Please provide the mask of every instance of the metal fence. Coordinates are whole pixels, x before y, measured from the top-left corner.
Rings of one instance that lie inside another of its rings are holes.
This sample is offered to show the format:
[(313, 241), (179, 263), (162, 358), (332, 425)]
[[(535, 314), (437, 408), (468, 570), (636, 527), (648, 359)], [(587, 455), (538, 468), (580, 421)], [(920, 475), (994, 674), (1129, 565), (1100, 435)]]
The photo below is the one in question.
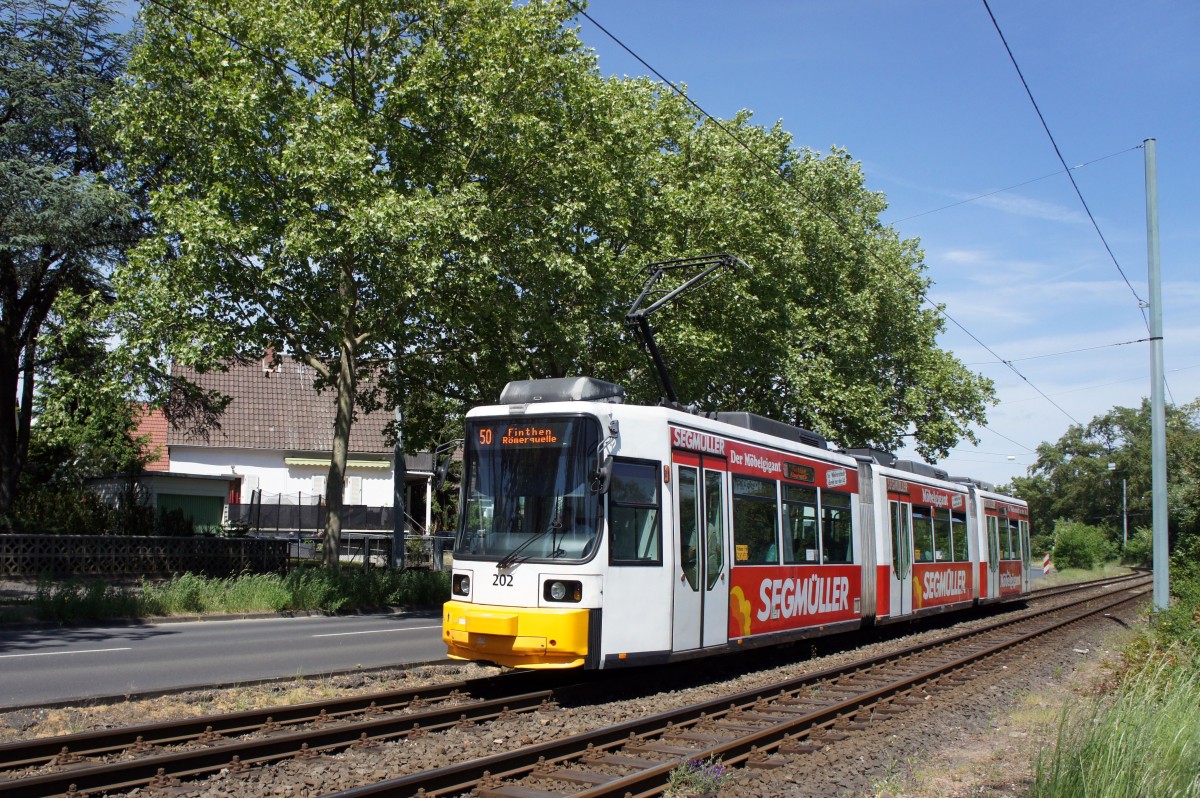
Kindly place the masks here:
[[(228, 505), (227, 523), (247, 531), (262, 534), (282, 533), (315, 534), (324, 529), (329, 514), (324, 495), (299, 492), (271, 494), (256, 490), (251, 492), (248, 503)], [(359, 532), (389, 532), (394, 529), (395, 513), (392, 506), (372, 506), (343, 504), (341, 529)], [(404, 516), (405, 533), (423, 534), (427, 531), (423, 522), (419, 521), (410, 514)]]
[(246, 572), (286, 572), (289, 562), (287, 541), (272, 539), (246, 538), (42, 535), (0, 534), (0, 576), (110, 576), (131, 577), (172, 574), (189, 572), (224, 577)]
[[(252, 532), (261, 533), (317, 533), (324, 529), (328, 515), (328, 508), (324, 505), (256, 502), (248, 504), (229, 504), (228, 509), (228, 520), (231, 525), (239, 525)], [(354, 505), (343, 507), (342, 528), (359, 531), (389, 531), (393, 528), (394, 516), (393, 507), (374, 507)]]
[[(368, 567), (389, 568), (392, 561), (392, 535), (364, 532), (343, 532), (341, 536), (340, 562), (362, 565)], [(405, 535), (404, 567), (440, 571), (452, 568), (454, 539), (450, 536), (434, 535)], [(260, 533), (267, 539), (283, 541), (288, 544), (289, 556), (292, 560), (319, 560), (322, 556), (322, 536), (318, 533), (284, 533), (279, 535)]]

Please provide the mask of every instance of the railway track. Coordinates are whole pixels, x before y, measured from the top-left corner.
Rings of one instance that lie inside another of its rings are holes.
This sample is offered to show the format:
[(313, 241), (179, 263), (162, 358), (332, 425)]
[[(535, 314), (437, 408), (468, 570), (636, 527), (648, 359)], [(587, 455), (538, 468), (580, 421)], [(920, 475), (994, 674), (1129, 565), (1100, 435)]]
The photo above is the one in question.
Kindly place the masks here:
[(511, 676), (452, 682), (362, 696), (240, 712), (0, 745), (0, 796), (36, 796), (122, 790), (148, 784), (163, 784), (173, 779), (190, 778), (230, 768), (235, 770), (297, 756), (309, 756), (426, 733), (458, 724), (472, 724), (548, 706), (554, 697), (550, 689), (523, 691), (515, 684), (533, 682), (522, 673)]
[[(482, 723), (552, 706), (556, 690), (535, 688), (538, 682), (526, 673), (341, 699), (0, 745), (0, 795), (37, 796), (114, 792), (144, 785), (165, 786), (219, 771), (240, 772), (253, 766), (295, 757), (303, 759), (352, 748), (365, 748), (458, 725)], [(551, 772), (561, 774), (551, 782), (600, 777), (579, 766), (590, 742), (596, 751), (619, 746), (621, 753), (605, 753), (605, 764), (588, 759), (606, 777), (623, 768), (635, 771), (619, 775), (629, 779), (638, 773), (652, 780), (661, 767), (674, 768), (681, 757), (708, 756), (702, 743), (726, 744), (730, 728), (744, 726), (746, 735), (779, 725), (752, 716), (778, 714), (754, 707), (781, 690), (809, 690), (784, 716), (795, 719), (797, 708), (810, 707), (817, 678), (850, 678), (824, 672), (805, 677), (792, 686), (776, 685), (752, 694), (722, 698), (698, 710), (701, 716), (680, 715), (665, 722), (675, 725), (662, 732), (668, 742), (654, 741), (653, 718), (600, 731), (582, 743), (583, 751), (568, 752), (569, 738), (540, 746), (530, 762), (492, 758), (482, 765), (470, 763), (402, 779), (365, 788), (361, 795), (408, 795), (425, 788), (430, 796), (477, 788), (512, 798), (531, 794), (511, 785), (494, 784), (500, 773), (507, 779), (524, 767), (523, 777), (543, 783)], [(895, 654), (860, 663), (858, 670), (879, 668)], [(947, 638), (955, 641), (980, 640), (980, 629)], [(648, 750), (628, 751), (630, 733), (637, 736), (632, 748), (651, 746)], [(843, 682), (825, 696), (846, 692)], [(1094, 589), (1098, 583), (1088, 583), (1072, 590)], [(559, 685), (557, 696), (576, 688)], [(741, 708), (729, 719), (731, 702)], [(925, 645), (904, 654), (914, 658)], [(1012, 625), (1015, 621), (1003, 621), (992, 626)], [(719, 756), (738, 756), (723, 749)], [(537, 756), (546, 760), (539, 771)], [(873, 681), (882, 679), (877, 669)]]
[(483, 798), (599, 798), (658, 795), (682, 760), (719, 759), (724, 765), (775, 769), (866, 727), (878, 716), (904, 712), (907, 704), (924, 704), (926, 694), (940, 683), (970, 680), (969, 667), (1061, 628), (1135, 600), (1149, 592), (1145, 578), (1135, 586), (1120, 588), (1117, 598), (1086, 598), (1015, 620), (1007, 620), (917, 646), (761, 688), (548, 743), (337, 793), (333, 798), (389, 798), (393, 796), (447, 796), (470, 792)]

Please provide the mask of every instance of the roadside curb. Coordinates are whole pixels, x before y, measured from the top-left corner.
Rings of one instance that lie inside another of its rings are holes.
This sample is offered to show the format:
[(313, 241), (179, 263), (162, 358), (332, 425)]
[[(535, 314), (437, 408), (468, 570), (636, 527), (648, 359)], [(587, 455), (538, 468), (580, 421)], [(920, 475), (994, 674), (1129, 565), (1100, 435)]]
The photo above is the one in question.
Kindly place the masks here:
[(425, 605), (427, 606), (362, 608), (336, 612), (320, 610), (297, 610), (274, 612), (173, 615), (169, 616), (149, 616), (137, 618), (96, 619), (74, 624), (58, 623), (50, 621), (28, 621), (0, 622), (0, 630), (19, 631), (61, 628), (85, 628), (101, 626), (132, 627), (191, 622), (213, 622), (247, 620), (261, 620), (318, 617), (347, 617), (377, 615), (391, 615), (440, 613), (440, 605)]

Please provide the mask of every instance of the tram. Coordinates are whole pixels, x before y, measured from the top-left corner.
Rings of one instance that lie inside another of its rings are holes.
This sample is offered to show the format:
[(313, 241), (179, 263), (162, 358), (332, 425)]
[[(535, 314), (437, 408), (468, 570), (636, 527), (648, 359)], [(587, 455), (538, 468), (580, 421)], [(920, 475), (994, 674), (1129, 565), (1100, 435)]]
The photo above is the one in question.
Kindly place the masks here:
[(691, 413), (676, 406), (627, 404), (621, 386), (591, 377), (511, 381), (496, 403), (467, 413), (463, 476), (451, 598), (443, 607), (443, 637), (450, 657), (518, 668), (617, 668), (700, 657), (861, 628), (1018, 597), (1028, 590), (1029, 517), (1026, 503), (976, 480), (952, 478), (941, 469), (871, 450), (834, 450), (817, 434), (751, 413)]

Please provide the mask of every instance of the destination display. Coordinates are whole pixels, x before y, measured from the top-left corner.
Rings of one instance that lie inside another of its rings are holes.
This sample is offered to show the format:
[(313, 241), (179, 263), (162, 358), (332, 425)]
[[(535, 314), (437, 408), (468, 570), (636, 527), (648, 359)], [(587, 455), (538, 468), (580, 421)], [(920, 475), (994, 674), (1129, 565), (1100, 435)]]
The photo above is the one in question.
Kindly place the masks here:
[(560, 444), (569, 438), (573, 424), (572, 420), (555, 421), (551, 420), (543, 420), (535, 423), (517, 424), (502, 423), (489, 426), (481, 426), (477, 428), (474, 441), (477, 446), (484, 447), (518, 448), (525, 447), (540, 447)]

